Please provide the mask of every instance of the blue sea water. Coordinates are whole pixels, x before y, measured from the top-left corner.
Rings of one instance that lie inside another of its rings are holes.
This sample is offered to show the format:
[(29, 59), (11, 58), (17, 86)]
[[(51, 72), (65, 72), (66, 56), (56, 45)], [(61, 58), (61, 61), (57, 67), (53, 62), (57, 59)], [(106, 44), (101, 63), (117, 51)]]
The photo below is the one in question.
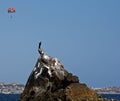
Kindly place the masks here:
[(0, 101), (18, 101), (20, 96), (20, 94), (0, 94)]
[[(18, 101), (20, 96), (20, 94), (0, 94), (0, 101)], [(101, 96), (105, 98), (112, 99), (118, 99), (116, 100), (120, 101), (120, 94), (102, 94)]]
[(120, 101), (120, 94), (102, 94), (101, 96), (104, 98), (112, 99), (116, 99), (116, 100)]

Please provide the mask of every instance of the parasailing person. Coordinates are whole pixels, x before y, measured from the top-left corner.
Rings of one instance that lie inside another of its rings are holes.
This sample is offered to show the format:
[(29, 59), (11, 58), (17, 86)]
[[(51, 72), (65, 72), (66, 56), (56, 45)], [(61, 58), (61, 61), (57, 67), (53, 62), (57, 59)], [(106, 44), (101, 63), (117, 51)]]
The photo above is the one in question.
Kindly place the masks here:
[(8, 13), (10, 13), (10, 18), (12, 18), (12, 13), (15, 13), (16, 11), (16, 9), (12, 7), (10, 8), (8, 8)]

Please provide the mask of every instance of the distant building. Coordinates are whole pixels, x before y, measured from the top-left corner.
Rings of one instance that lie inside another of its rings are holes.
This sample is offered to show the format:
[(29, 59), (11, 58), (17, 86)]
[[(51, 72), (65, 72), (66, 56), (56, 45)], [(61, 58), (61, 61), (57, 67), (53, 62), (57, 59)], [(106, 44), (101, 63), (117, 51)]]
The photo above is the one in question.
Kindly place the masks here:
[(0, 93), (7, 94), (21, 94), (22, 93), (24, 89), (24, 85), (23, 84), (15, 83), (10, 84), (0, 83)]

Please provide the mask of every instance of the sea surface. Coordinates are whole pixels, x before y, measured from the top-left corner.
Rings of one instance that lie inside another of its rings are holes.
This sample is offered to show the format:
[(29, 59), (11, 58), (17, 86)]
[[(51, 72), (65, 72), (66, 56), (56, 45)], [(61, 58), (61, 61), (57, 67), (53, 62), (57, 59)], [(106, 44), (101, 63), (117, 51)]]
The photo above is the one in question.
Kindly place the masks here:
[(116, 100), (120, 101), (120, 94), (102, 94), (101, 96), (104, 98), (112, 99), (116, 99)]
[[(0, 101), (18, 101), (18, 100), (20, 96), (20, 94), (0, 94)], [(116, 100), (120, 101), (120, 94), (102, 94), (102, 97), (112, 99), (118, 99)]]
[(20, 96), (20, 94), (0, 94), (0, 101), (18, 101), (18, 100)]

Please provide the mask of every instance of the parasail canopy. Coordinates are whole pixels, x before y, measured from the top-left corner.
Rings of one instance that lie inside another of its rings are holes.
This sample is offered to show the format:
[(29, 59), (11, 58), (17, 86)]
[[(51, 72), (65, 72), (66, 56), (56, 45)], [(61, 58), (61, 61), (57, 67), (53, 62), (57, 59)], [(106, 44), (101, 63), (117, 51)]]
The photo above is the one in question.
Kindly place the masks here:
[(15, 13), (16, 11), (16, 9), (11, 7), (12, 8), (8, 8), (8, 13)]

